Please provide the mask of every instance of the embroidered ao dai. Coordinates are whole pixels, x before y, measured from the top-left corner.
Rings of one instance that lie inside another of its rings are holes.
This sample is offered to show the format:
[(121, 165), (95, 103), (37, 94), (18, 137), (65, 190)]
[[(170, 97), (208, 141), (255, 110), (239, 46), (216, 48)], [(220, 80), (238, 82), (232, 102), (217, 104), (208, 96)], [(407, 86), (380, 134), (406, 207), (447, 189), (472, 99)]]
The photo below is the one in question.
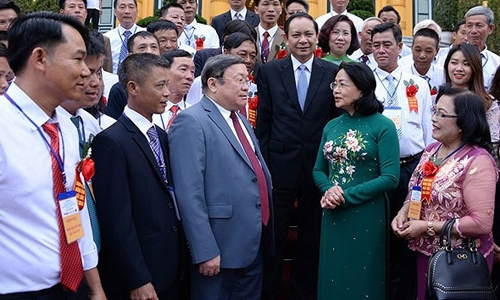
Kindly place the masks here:
[(388, 235), (388, 205), (383, 193), (396, 187), (399, 179), (399, 145), (396, 129), (392, 121), (378, 113), (368, 116), (356, 112), (353, 116), (347, 113), (329, 122), (324, 129), (316, 164), (313, 171), (314, 180), (322, 193), (338, 183), (344, 191), (345, 204), (332, 209), (323, 209), (320, 252), (318, 299), (386, 299), (386, 250)]

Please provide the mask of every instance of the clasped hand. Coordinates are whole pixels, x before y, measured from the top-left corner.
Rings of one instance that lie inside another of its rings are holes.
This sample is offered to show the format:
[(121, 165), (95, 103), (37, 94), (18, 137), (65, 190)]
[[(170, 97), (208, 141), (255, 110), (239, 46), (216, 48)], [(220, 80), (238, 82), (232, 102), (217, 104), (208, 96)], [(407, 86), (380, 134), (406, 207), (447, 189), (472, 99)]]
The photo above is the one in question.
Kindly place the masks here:
[(336, 207), (345, 203), (344, 195), (344, 191), (341, 187), (337, 185), (330, 188), (326, 191), (321, 199), (320, 203), (322, 208), (333, 209), (337, 208)]

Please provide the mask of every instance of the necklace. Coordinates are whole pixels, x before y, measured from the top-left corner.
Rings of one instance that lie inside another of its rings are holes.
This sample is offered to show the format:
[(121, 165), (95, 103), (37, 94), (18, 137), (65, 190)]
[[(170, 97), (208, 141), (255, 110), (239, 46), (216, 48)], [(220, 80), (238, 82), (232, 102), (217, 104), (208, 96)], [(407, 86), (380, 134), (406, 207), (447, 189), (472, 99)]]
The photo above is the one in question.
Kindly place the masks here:
[(462, 143), (461, 145), (447, 155), (446, 157), (437, 159), (437, 155), (443, 144), (440, 144), (437, 150), (432, 156), (430, 160), (432, 161), (435, 166), (439, 166), (449, 158), (465, 146), (466, 143)]

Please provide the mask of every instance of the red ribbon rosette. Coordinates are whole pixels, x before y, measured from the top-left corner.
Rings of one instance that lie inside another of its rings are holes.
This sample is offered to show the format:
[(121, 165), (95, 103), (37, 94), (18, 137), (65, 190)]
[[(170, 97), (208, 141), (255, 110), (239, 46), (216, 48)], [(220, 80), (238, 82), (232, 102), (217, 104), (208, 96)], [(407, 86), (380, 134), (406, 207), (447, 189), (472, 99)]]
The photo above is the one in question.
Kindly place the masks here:
[(439, 166), (437, 166), (431, 161), (427, 161), (423, 166), (422, 172), (424, 176), (424, 177), (422, 181), (422, 190), (421, 199), (426, 201), (429, 204), (431, 201), (431, 194), (432, 184), (436, 175), (439, 170)]
[(319, 47), (317, 46), (314, 52), (314, 56), (317, 58), (322, 58), (323, 54), (323, 52), (321, 48), (322, 47)]
[(248, 118), (249, 122), (252, 126), (254, 129), (256, 126), (256, 114), (259, 101), (257, 93), (256, 92), (253, 96), (248, 98)]
[(418, 88), (413, 84), (410, 85), (406, 87), (406, 91), (407, 97), (415, 97), (418, 91)]
[(196, 50), (199, 50), (203, 49), (204, 45), (204, 38), (202, 37), (198, 37), (195, 41), (196, 46)]
[(95, 173), (95, 165), (93, 160), (89, 157), (86, 157), (81, 163), (81, 172), (83, 176), (85, 181), (88, 182), (91, 180)]
[(287, 49), (279, 49), (277, 52), (277, 59), (281, 59), (287, 57), (288, 53), (286, 50)]

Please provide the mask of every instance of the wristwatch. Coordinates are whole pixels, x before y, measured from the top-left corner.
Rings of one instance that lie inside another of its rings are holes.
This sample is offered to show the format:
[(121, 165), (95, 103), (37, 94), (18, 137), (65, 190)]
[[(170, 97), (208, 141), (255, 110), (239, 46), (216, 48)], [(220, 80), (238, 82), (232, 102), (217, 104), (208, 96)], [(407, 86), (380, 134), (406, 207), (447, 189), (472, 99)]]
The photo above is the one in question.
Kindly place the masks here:
[(433, 221), (428, 221), (427, 226), (427, 234), (432, 237), (433, 236), (436, 234), (433, 228)]

